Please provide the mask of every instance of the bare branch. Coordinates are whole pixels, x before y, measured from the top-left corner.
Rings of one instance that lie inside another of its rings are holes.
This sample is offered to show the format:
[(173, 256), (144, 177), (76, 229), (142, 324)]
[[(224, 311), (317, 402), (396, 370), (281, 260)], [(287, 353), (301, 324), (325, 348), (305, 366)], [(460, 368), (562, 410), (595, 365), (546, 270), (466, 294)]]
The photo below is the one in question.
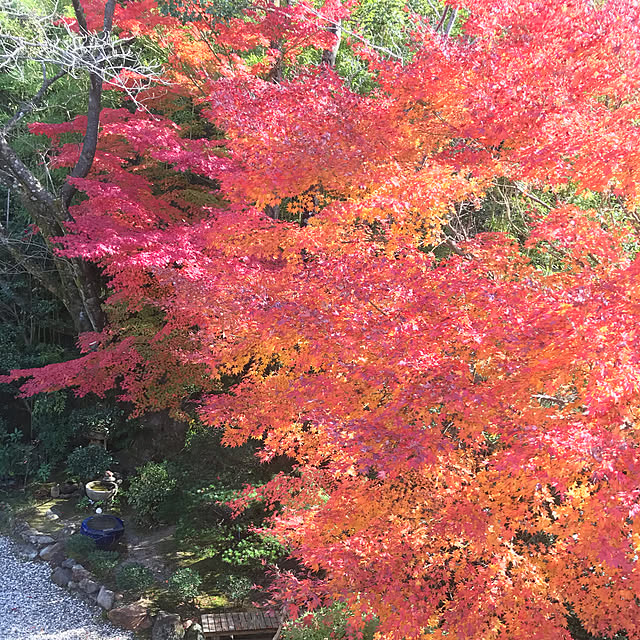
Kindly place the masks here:
[(12, 256), (18, 265), (37, 279), (39, 283), (55, 296), (58, 296), (60, 283), (50, 271), (45, 270), (39, 262), (32, 257), (27, 255), (12, 241), (3, 225), (0, 222), (0, 246), (4, 247)]
[(532, 194), (525, 189), (516, 182), (514, 182), (511, 186), (517, 190), (521, 194), (539, 204), (544, 207), (545, 207), (551, 210), (555, 208), (554, 205), (549, 204), (545, 202), (536, 196)]
[(560, 408), (564, 408), (568, 403), (570, 401), (552, 395), (539, 393), (540, 394), (533, 394), (531, 397), (540, 401), (544, 401), (558, 405)]
[(385, 47), (375, 45), (362, 36), (345, 28), (340, 21), (336, 21), (328, 17), (306, 5), (300, 5), (304, 10), (322, 20), (335, 27), (340, 27), (342, 33), (357, 39), (367, 46), (373, 49), (404, 62), (403, 56), (396, 53)]
[(86, 31), (82, 25), (87, 23), (78, 0), (77, 18), (81, 33), (75, 33), (67, 23), (59, 23), (55, 29), (51, 26), (56, 22), (56, 14), (44, 15), (33, 12), (28, 13), (16, 7), (15, 0), (0, 0), (0, 9), (8, 18), (26, 24), (24, 33), (15, 34), (0, 24), (0, 70), (22, 79), (28, 62), (54, 66), (74, 77), (86, 73), (99, 75), (104, 81), (126, 92), (128, 96), (138, 104), (136, 97), (140, 90), (154, 83), (168, 84), (159, 74), (161, 64), (151, 65), (136, 63), (128, 66), (124, 63), (130, 56), (129, 48), (133, 38), (118, 38), (111, 33), (115, 3), (110, 0), (106, 5), (103, 31), (98, 34)]
[(453, 9), (451, 17), (448, 25), (445, 32), (446, 36), (449, 37), (452, 31), (455, 24), (458, 13), (458, 8), (454, 8), (456, 9)]

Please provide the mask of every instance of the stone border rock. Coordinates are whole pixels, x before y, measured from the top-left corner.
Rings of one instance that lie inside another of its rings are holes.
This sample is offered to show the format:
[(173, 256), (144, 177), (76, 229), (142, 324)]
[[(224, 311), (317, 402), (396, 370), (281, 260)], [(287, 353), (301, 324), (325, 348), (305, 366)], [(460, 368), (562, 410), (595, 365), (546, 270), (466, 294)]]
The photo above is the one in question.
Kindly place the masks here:
[(26, 544), (18, 551), (27, 559), (32, 560), (39, 559), (49, 564), (53, 569), (51, 579), (56, 584), (76, 591), (85, 596), (90, 601), (97, 604), (107, 611), (113, 608), (114, 604), (122, 600), (124, 595), (112, 591), (104, 585), (87, 569), (81, 564), (66, 556), (65, 549), (65, 541), (78, 530), (75, 525), (68, 525), (55, 537), (38, 531), (23, 521), (17, 521), (14, 527), (14, 533)]
[[(40, 532), (24, 521), (17, 520), (13, 527), (13, 536), (19, 540), (17, 554), (27, 560), (40, 560), (49, 564), (52, 568), (51, 581), (58, 585), (74, 591), (90, 603), (99, 605), (113, 624), (127, 630), (139, 630), (153, 628), (158, 631), (165, 626), (161, 621), (158, 625), (158, 617), (167, 616), (166, 612), (159, 612), (158, 616), (152, 616), (144, 602), (140, 601), (126, 605), (122, 604), (124, 598), (123, 594), (115, 592), (100, 582), (98, 578), (74, 559), (66, 556), (65, 541), (76, 532), (78, 527), (73, 524), (68, 525), (54, 536)], [(178, 628), (182, 624), (179, 616), (171, 613), (173, 622), (178, 622)], [(164, 635), (160, 632), (154, 636), (171, 638), (171, 635)], [(176, 639), (184, 636), (176, 635)]]

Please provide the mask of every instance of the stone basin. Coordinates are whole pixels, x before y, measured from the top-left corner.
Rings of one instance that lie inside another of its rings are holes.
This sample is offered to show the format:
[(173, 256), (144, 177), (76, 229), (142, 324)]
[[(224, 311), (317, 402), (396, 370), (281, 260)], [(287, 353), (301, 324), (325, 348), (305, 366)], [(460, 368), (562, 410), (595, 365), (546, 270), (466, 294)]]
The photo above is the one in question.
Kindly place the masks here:
[(117, 483), (103, 480), (98, 480), (96, 481), (88, 482), (85, 486), (86, 495), (91, 500), (105, 502), (112, 498), (116, 494), (118, 487)]

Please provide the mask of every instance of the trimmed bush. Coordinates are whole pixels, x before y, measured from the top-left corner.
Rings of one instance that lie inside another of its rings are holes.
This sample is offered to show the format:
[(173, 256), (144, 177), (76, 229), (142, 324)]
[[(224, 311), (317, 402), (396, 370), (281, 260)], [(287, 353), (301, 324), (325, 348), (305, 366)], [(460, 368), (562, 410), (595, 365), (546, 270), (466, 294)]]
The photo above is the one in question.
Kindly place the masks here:
[(85, 481), (92, 480), (104, 476), (105, 472), (113, 465), (114, 461), (113, 457), (102, 447), (98, 445), (88, 445), (90, 446), (76, 448), (67, 458), (67, 471), (71, 476), (79, 478)]
[(171, 594), (180, 602), (192, 602), (199, 594), (202, 581), (201, 577), (192, 568), (183, 568), (176, 571), (170, 578), (168, 582), (168, 587)]
[(149, 588), (154, 582), (154, 576), (150, 569), (143, 565), (138, 563), (130, 563), (121, 567), (116, 574), (116, 582), (119, 589), (136, 595), (139, 595)]
[(102, 550), (98, 549), (91, 552), (86, 556), (92, 571), (96, 576), (102, 580), (104, 580), (108, 578), (118, 563), (119, 554), (115, 551)]
[(219, 578), (217, 582), (219, 590), (226, 595), (231, 600), (238, 603), (241, 603), (247, 600), (253, 588), (253, 581), (246, 576), (238, 575), (224, 575)]
[(136, 476), (131, 480), (127, 495), (128, 504), (135, 510), (135, 519), (141, 525), (149, 527), (160, 523), (163, 504), (175, 495), (178, 483), (167, 461), (160, 463), (150, 462), (139, 468)]

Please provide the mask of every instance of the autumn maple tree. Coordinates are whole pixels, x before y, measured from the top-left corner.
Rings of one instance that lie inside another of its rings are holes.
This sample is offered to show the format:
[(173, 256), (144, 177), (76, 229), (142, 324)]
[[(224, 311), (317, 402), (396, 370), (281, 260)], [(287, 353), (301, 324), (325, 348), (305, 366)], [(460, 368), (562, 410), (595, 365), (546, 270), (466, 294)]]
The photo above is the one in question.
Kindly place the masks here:
[[(68, 181), (87, 198), (76, 202), (60, 254), (95, 261), (109, 279), (108, 326), (79, 338), (85, 354), (76, 361), (15, 374), (27, 394), (68, 386), (99, 395), (114, 387), (141, 411), (169, 406), (180, 412), (188, 395), (199, 402), (201, 415), (232, 446), (255, 438), (263, 460), (288, 455), (295, 472), (277, 476), (258, 493), (274, 510), (271, 529), (300, 561), (303, 572), (279, 575), (275, 594), (295, 611), (340, 599), (352, 610), (354, 625), (375, 615), (380, 638), (569, 638), (567, 616), (574, 616), (592, 634), (640, 637), (640, 462), (638, 453), (640, 409), (640, 303), (637, 212), (640, 163), (640, 16), (633, 0), (522, 0), (451, 2), (440, 17), (407, 13), (406, 41), (397, 54), (366, 40), (350, 21), (359, 3), (255, 2), (236, 15), (223, 15), (207, 0), (161, 3), (145, 0), (118, 5), (113, 21), (122, 36), (147, 39), (165, 50), (167, 87), (151, 88), (139, 97), (142, 107), (105, 111), (92, 172)], [(527, 207), (529, 230), (525, 239), (494, 231), (458, 243), (443, 231), (454, 207), (463, 201), (477, 206), (499, 180)], [(369, 75), (371, 87), (357, 91), (334, 64), (338, 33), (341, 50), (358, 59)], [(33, 127), (54, 141), (83, 122)], [(60, 167), (77, 163), (77, 146), (60, 144), (56, 161)], [(84, 9), (99, 14), (103, 3), (93, 0)], [(180, 118), (186, 108), (198, 117)]]

